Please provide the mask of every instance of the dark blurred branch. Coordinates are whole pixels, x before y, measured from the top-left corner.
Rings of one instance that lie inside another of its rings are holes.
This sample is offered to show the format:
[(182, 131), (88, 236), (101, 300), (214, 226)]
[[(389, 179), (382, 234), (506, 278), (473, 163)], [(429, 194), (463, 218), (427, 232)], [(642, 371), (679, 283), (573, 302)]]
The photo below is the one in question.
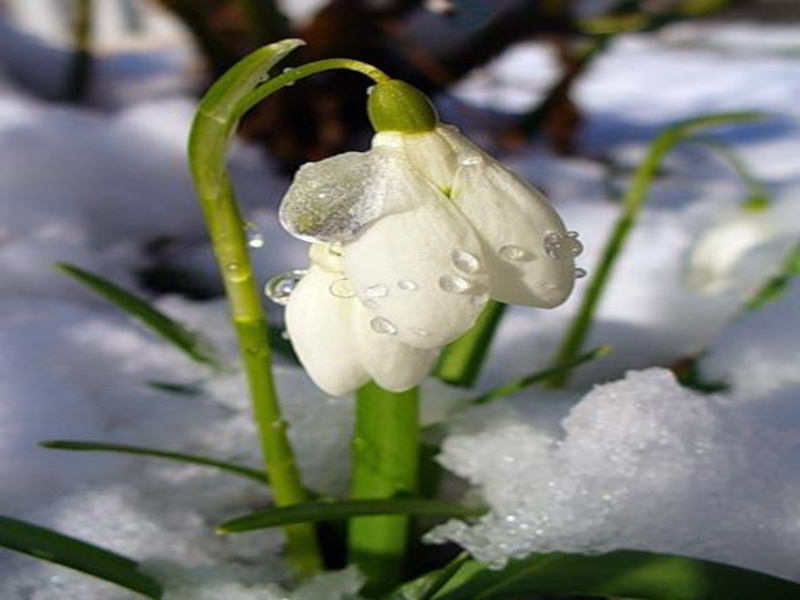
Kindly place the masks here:
[(73, 36), (74, 52), (64, 94), (65, 100), (69, 102), (81, 103), (87, 100), (93, 70), (92, 43), (93, 29), (93, 0), (76, 0), (73, 16)]

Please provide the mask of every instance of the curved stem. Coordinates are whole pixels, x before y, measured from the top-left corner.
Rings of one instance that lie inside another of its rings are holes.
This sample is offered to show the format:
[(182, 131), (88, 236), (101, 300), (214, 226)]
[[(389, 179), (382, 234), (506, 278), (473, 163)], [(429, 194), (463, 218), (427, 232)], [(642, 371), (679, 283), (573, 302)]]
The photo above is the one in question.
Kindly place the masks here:
[(334, 58), (317, 61), (296, 67), (289, 67), (280, 75), (256, 88), (237, 105), (235, 113), (238, 120), (255, 105), (276, 91), (284, 87), (292, 85), (301, 79), (325, 71), (340, 69), (348, 70), (360, 73), (377, 82), (391, 79), (388, 75), (376, 67), (358, 60), (341, 58)]
[[(617, 261), (624, 248), (630, 233), (643, 206), (653, 181), (664, 158), (677, 144), (700, 129), (710, 127), (757, 120), (764, 116), (758, 113), (722, 113), (686, 120), (667, 129), (652, 142), (646, 157), (637, 170), (632, 183), (623, 200), (622, 213), (616, 223), (601, 256), (601, 260), (590, 280), (578, 311), (568, 330), (556, 355), (554, 365), (572, 362), (581, 351), (592, 324), (598, 306)], [(563, 387), (567, 382), (571, 371), (561, 371), (548, 381), (550, 387)]]
[[(229, 143), (240, 117), (235, 108), (269, 75), (269, 70), (287, 54), (302, 44), (301, 40), (286, 40), (258, 50), (238, 63), (217, 81), (202, 100), (193, 123), (189, 143), (189, 161), (218, 265), (222, 275), (248, 383), (252, 407), (269, 480), (276, 504), (282, 506), (304, 502), (308, 499), (295, 460), (278, 400), (273, 378), (267, 323), (251, 264), (244, 225), (226, 169), (226, 157)], [(316, 573), (322, 565), (316, 531), (310, 523), (286, 526), (289, 560), (300, 573), (306, 575)]]

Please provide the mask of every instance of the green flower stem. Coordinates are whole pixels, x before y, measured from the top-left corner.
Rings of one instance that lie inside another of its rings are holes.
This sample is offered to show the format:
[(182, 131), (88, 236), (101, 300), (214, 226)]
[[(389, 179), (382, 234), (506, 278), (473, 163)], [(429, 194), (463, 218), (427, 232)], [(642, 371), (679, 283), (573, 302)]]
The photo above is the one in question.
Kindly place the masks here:
[(241, 118), (249, 110), (265, 98), (281, 88), (292, 85), (297, 81), (306, 77), (325, 71), (341, 69), (348, 70), (360, 73), (372, 79), (375, 83), (392, 79), (385, 73), (372, 65), (353, 59), (335, 58), (321, 60), (295, 67), (288, 68), (280, 75), (266, 82), (255, 89), (240, 102), (236, 109), (237, 118)]
[[(377, 81), (389, 78), (376, 68), (361, 62), (345, 59), (324, 60), (287, 70), (272, 80), (268, 72), (288, 54), (303, 44), (302, 40), (284, 40), (257, 50), (240, 61), (218, 80), (203, 98), (193, 124), (189, 143), (190, 165), (231, 309), (268, 476), (276, 504), (286, 506), (308, 501), (287, 433), (287, 426), (282, 416), (273, 380), (267, 322), (261, 303), (261, 298), (251, 265), (244, 226), (226, 168), (228, 146), (240, 120), (254, 105), (273, 93), (301, 78), (327, 70), (343, 68), (364, 73)], [(286, 526), (289, 558), (301, 574), (312, 574), (320, 569), (321, 561), (318, 543), (313, 526), (307, 523)]]
[[(389, 392), (371, 383), (360, 389), (357, 395), (356, 424), (352, 443), (353, 465), (351, 497), (355, 499), (383, 499), (416, 495), (418, 483), (419, 453), (419, 394), (417, 388), (401, 393)], [(409, 517), (393, 515), (355, 518), (350, 521), (348, 536), (350, 562), (358, 567), (367, 579), (364, 594), (377, 596), (401, 582), (409, 531)]]
[[(287, 425), (281, 413), (273, 378), (267, 324), (247, 248), (244, 224), (238, 210), (232, 190), (226, 179), (217, 194), (209, 196), (204, 188), (198, 187), (219, 268), (222, 274), (248, 383), (254, 418), (258, 429), (261, 447), (272, 492), (277, 506), (285, 506), (308, 501), (287, 433)], [(313, 574), (321, 568), (321, 561), (315, 529), (309, 524), (286, 526), (289, 558), (300, 574)]]
[(451, 344), (444, 350), (436, 368), (436, 376), (446, 383), (463, 387), (471, 387), (480, 373), (481, 367), (488, 353), (489, 348), (496, 329), (499, 325), (506, 306), (495, 301), (490, 301), (477, 320), (474, 326), (463, 336)]
[[(300, 40), (287, 40), (260, 49), (242, 60), (219, 79), (202, 100), (193, 124), (189, 144), (189, 157), (191, 169), (229, 302), (248, 383), (252, 406), (268, 476), (276, 505), (283, 506), (304, 502), (308, 500), (287, 434), (287, 426), (282, 416), (273, 379), (267, 323), (250, 260), (244, 226), (226, 168), (226, 157), (229, 144), (241, 116), (236, 110), (237, 105), (267, 77), (270, 69), (287, 54), (302, 44)], [(298, 524), (285, 527), (289, 559), (300, 574), (308, 575), (317, 572), (322, 567), (316, 531), (311, 524)]]
[[(618, 259), (627, 243), (628, 237), (644, 204), (653, 181), (665, 156), (679, 143), (699, 130), (710, 127), (752, 121), (762, 118), (761, 113), (722, 113), (682, 121), (662, 132), (651, 144), (646, 157), (637, 170), (632, 183), (623, 199), (622, 212), (614, 227), (601, 256), (601, 260), (592, 275), (578, 311), (566, 334), (554, 360), (554, 365), (572, 363), (581, 351), (592, 325), (595, 313)], [(564, 387), (572, 371), (560, 371), (547, 382), (552, 387)]]

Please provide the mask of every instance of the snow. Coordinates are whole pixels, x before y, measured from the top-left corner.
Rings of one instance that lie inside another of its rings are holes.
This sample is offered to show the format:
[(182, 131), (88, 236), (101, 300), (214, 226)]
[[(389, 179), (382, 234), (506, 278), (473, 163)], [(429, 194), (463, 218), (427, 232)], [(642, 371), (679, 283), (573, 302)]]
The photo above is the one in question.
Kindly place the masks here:
[[(205, 468), (120, 455), (57, 452), (36, 447), (39, 440), (59, 438), (113, 441), (205, 454), (254, 466), (260, 461), (243, 383), (235, 370), (214, 377), (52, 268), (54, 261), (71, 261), (147, 295), (136, 274), (159, 260), (186, 271), (202, 288), (219, 289), (185, 163), (185, 142), (194, 102), (179, 95), (157, 95), (106, 113), (44, 103), (0, 80), (0, 472), (2, 512), (43, 524), (132, 556), (169, 584), (169, 598), (332, 598), (356, 594), (360, 579), (353, 571), (330, 574), (291, 593), (279, 532), (217, 537), (213, 525), (269, 502), (269, 493), (256, 483)], [(438, 529), (434, 537), (454, 539), (491, 563), (537, 550), (599, 551), (622, 547), (676, 552), (723, 560), (800, 580), (796, 499), (800, 480), (791, 461), (798, 451), (798, 287), (756, 313), (740, 317), (741, 295), (699, 296), (686, 285), (686, 262), (699, 237), (745, 201), (748, 192), (722, 161), (704, 148), (684, 146), (671, 155), (612, 278), (589, 343), (614, 345), (615, 353), (581, 369), (566, 392), (527, 391), (485, 407), (464, 410), (463, 393), (434, 382), (425, 384), (427, 422), (447, 420), (442, 463), (492, 505), (491, 513), (474, 523), (452, 522)], [(504, 159), (548, 192), (570, 228), (580, 231), (586, 249), (579, 266), (592, 270), (619, 209), (606, 192), (623, 184), (598, 158), (609, 159), (623, 172), (636, 166), (654, 133), (678, 119), (721, 110), (763, 110), (775, 115), (762, 123), (725, 128), (721, 138), (733, 144), (790, 215), (797, 215), (800, 190), (797, 27), (676, 26), (655, 37), (623, 37), (594, 65), (576, 91), (587, 118), (582, 157), (563, 159), (529, 146)], [(352, 401), (324, 397), (294, 365), (283, 364), (276, 373), (307, 485), (326, 494), (342, 494), (346, 486)], [(306, 265), (305, 247), (279, 230), (275, 205), (288, 184), (273, 173), (259, 150), (240, 145), (233, 152), (231, 169), (248, 217), (267, 242), (252, 253), (263, 278)], [(483, 390), (546, 366), (578, 302), (578, 295), (557, 311), (509, 310), (479, 386)], [(521, 111), (546, 89), (553, 68), (546, 48), (526, 43), (455, 88), (460, 100), (491, 109)], [(0, 556), (0, 598), (122, 600), (131, 594), (58, 567), (3, 552)], [(161, 296), (157, 305), (210, 336), (233, 365), (236, 353), (223, 302)], [(710, 397), (680, 387), (663, 367), (704, 350), (702, 377), (729, 383), (729, 389)], [(154, 381), (201, 385), (197, 396), (168, 394), (147, 384)], [(766, 277), (775, 266), (753, 254), (750, 267)], [(782, 222), (796, 239), (799, 220), (786, 217)]]

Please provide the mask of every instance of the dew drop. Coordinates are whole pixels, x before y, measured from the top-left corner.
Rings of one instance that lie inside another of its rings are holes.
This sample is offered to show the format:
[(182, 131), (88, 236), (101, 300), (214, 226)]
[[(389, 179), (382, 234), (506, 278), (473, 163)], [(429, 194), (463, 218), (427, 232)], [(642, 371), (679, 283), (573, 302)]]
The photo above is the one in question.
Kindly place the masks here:
[(577, 235), (570, 235), (576, 232), (570, 232), (566, 234), (560, 232), (552, 231), (545, 236), (543, 246), (546, 253), (550, 258), (557, 259), (568, 259), (576, 257), (584, 250), (581, 242), (577, 239)]
[(574, 277), (577, 279), (583, 278), (587, 275), (587, 271), (584, 269), (580, 268), (576, 268), (574, 271)]
[(366, 288), (364, 292), (365, 296), (369, 298), (380, 298), (384, 297), (388, 295), (388, 289), (385, 285), (381, 284), (377, 284)]
[(439, 286), (442, 291), (450, 293), (461, 294), (467, 293), (470, 289), (471, 285), (469, 281), (461, 277), (457, 276), (446, 275), (441, 277), (439, 280)]
[(272, 301), (283, 306), (287, 304), (292, 293), (306, 272), (305, 270), (293, 270), (271, 278), (266, 284), (264, 290), (265, 295)]
[(397, 327), (392, 323), (386, 319), (382, 317), (377, 317), (372, 319), (370, 323), (371, 327), (376, 333), (383, 334), (393, 335), (397, 333)]
[(459, 270), (466, 273), (475, 273), (480, 270), (481, 266), (480, 260), (476, 256), (469, 252), (460, 250), (453, 250), (451, 253), (451, 260), (455, 267)]
[(533, 255), (522, 247), (510, 244), (507, 244), (500, 247), (497, 252), (503, 258), (513, 261), (517, 261), (530, 260)]
[(367, 87), (366, 92), (367, 95), (371, 95), (373, 92), (375, 88), (375, 85), (370, 85), (372, 86)]
[(568, 237), (573, 238), (577, 238), (579, 237), (579, 233), (576, 231), (568, 231), (567, 234)]
[(420, 337), (426, 337), (430, 335), (430, 334), (431, 333), (426, 330), (418, 328), (411, 328), (410, 331), (413, 335)]
[(293, 71), (294, 69), (291, 67), (287, 67), (282, 70), (282, 73), (287, 74)]
[(345, 299), (351, 298), (356, 295), (355, 291), (350, 280), (346, 278), (342, 278), (331, 283), (329, 287), (329, 292), (335, 297)]
[(411, 280), (401, 280), (397, 282), (397, 287), (402, 290), (407, 291), (415, 291), (419, 290), (419, 285), (415, 282)]
[(473, 166), (482, 164), (483, 160), (481, 156), (476, 154), (470, 154), (472, 155), (467, 155), (461, 158), (458, 162), (463, 166)]
[(245, 232), (247, 240), (248, 246), (252, 248), (262, 248), (265, 243), (263, 236), (254, 224), (249, 222), (245, 224)]
[(247, 274), (243, 266), (240, 262), (236, 261), (231, 261), (225, 265), (226, 275), (227, 278), (233, 281), (241, 281), (246, 278)]
[(375, 309), (379, 308), (379, 304), (376, 300), (368, 298), (363, 300), (362, 299), (362, 304), (365, 308), (370, 309)]

